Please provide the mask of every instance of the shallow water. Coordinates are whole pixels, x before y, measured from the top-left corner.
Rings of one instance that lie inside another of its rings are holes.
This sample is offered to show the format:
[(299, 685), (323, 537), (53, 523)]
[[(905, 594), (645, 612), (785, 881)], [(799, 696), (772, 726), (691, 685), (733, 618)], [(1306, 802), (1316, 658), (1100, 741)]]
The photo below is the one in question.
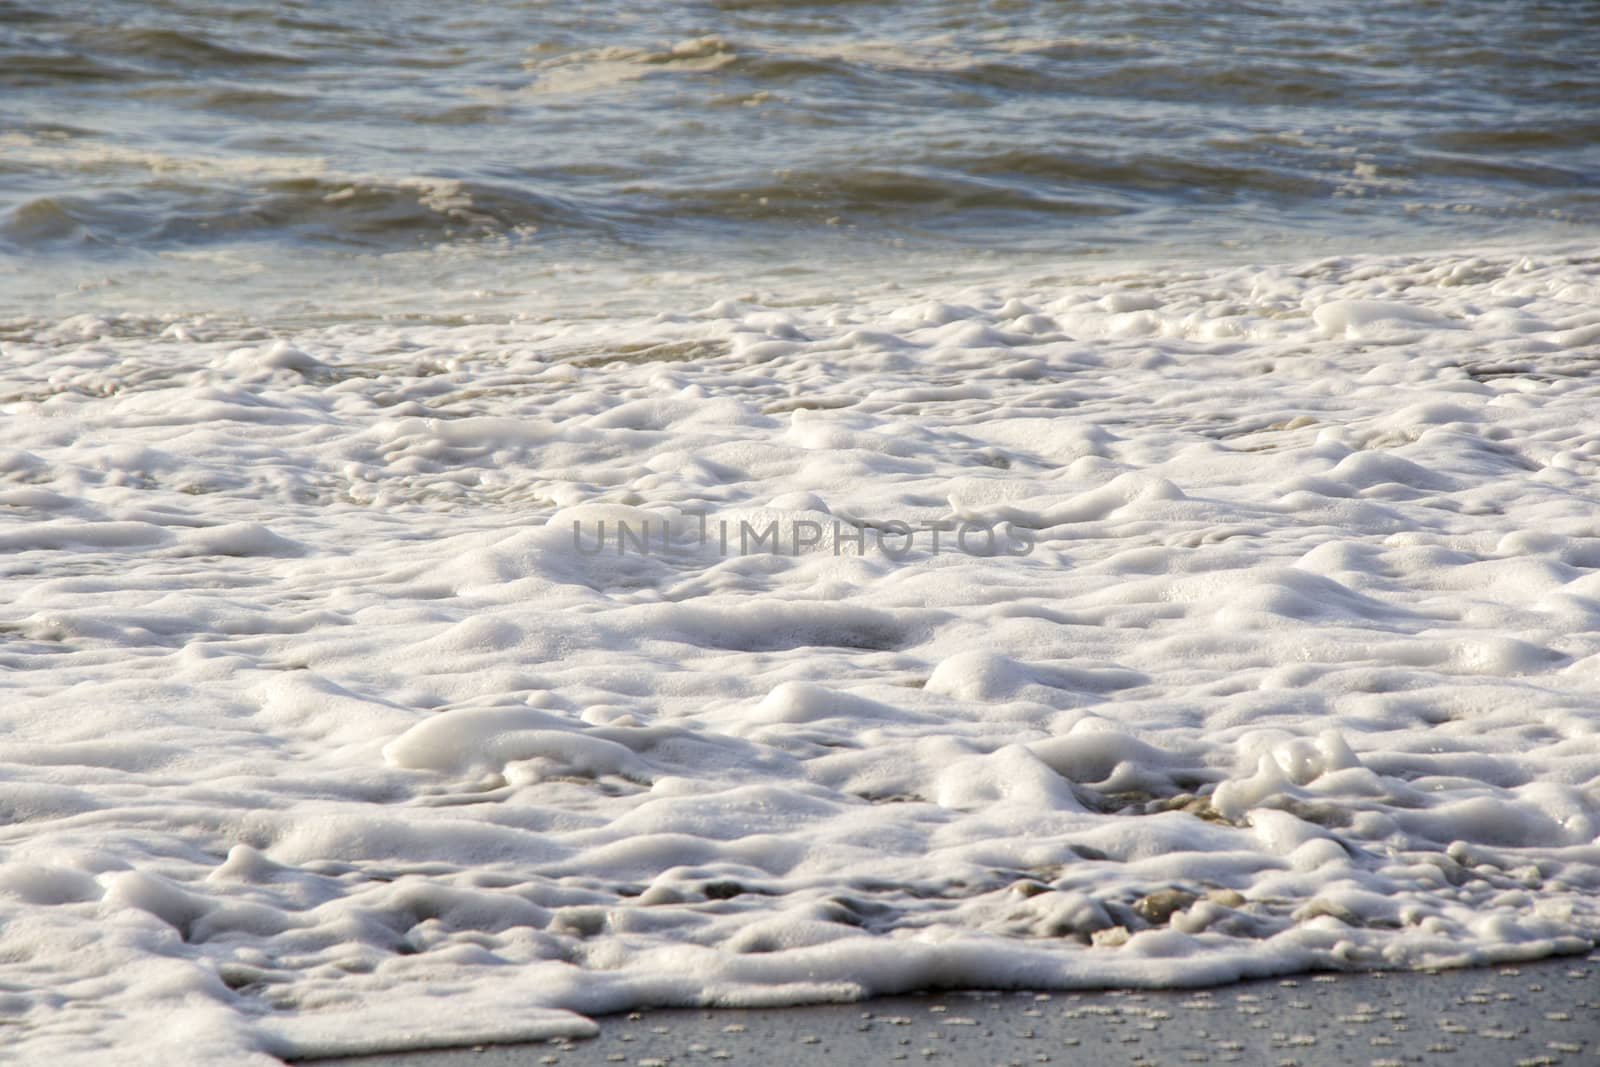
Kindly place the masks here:
[(247, 308), (441, 313), (591, 307), (597, 292), (772, 282), (958, 273), (976, 266), (1056, 265), (1088, 256), (1189, 258), (1427, 245), (1593, 231), (1600, 218), (1600, 21), (1586, 4), (1033, 2), (584, 4), (580, 10), (538, 3), (281, 5), (114, 2), (21, 3), (0, 5), (0, 238), (12, 307), (48, 302), (201, 311), (206, 300)]
[(638, 1006), (796, 1003), (945, 986), (1193, 985), (1305, 970), (1504, 962), (1588, 949), (1600, 936), (1600, 260), (1594, 253), (1595, 20), (1585, 5), (1355, 5), (835, 4), (566, 10), (536, 6), (3, 5), (0, 394), (0, 1057), (102, 1063), (109, 1045), (139, 1058), (241, 1061), (587, 1033), (590, 1015)]

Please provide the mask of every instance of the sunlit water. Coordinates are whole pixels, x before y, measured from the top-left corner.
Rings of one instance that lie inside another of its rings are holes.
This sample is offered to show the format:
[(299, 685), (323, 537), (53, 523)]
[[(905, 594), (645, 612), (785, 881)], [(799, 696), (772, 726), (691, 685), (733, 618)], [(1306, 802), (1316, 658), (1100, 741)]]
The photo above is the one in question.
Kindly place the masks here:
[(1444, 245), (1554, 233), (1593, 234), (1600, 215), (1600, 19), (1588, 3), (1129, 2), (552, 4), (7, 2), (0, 6), (0, 266), (6, 309), (115, 306), (450, 314), (622, 306), (655, 290), (759, 284), (790, 295), (860, 279), (945, 277), (970, 270), (1058, 270), (1089, 257), (1201, 259)]

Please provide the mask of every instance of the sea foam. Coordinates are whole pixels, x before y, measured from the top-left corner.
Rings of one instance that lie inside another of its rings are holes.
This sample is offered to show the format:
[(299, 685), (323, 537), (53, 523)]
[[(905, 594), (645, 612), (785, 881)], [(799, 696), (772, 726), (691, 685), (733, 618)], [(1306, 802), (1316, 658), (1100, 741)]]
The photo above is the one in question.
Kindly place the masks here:
[[(8, 1052), (42, 1062), (97, 1057), (108, 1043), (137, 1060), (249, 1059), (591, 1033), (590, 1015), (645, 1004), (772, 1004), (934, 987), (1198, 984), (1319, 967), (1410, 967), (1521, 959), (1590, 947), (1600, 935), (1600, 390), (1600, 277), (1591, 259), (1559, 250), (1341, 259), (1206, 272), (1149, 269), (1071, 285), (1023, 283), (781, 309), (733, 299), (658, 317), (446, 325), (359, 323), (279, 331), (270, 323), (86, 317), (5, 325), (1, 470), (0, 939)], [(665, 540), (594, 547), (599, 523), (650, 526)], [(1005, 534), (993, 548), (948, 532), (964, 524)], [(780, 532), (752, 549), (717, 532)]]

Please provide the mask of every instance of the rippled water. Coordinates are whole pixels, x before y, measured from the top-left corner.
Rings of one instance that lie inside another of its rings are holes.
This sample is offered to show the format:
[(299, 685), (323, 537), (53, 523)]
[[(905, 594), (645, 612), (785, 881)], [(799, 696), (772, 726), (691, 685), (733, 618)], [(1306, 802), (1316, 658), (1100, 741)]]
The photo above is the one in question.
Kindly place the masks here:
[(0, 2), (0, 283), (16, 303), (266, 302), (408, 310), (520, 305), (537, 292), (614, 302), (621, 292), (682, 282), (676, 273), (826, 284), (841, 273), (925, 272), (1096, 255), (1231, 256), (1268, 247), (1347, 249), (1594, 231), (1600, 219), (1600, 14), (1589, 3), (1431, 3), (923, 2), (552, 4), (62, 2)]

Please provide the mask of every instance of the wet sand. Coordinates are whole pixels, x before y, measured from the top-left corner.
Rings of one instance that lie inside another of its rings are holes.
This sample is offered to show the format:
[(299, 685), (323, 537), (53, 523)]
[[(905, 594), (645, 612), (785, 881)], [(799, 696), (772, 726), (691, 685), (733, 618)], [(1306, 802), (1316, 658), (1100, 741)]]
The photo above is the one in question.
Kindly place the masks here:
[(1158, 1065), (1196, 1063), (1238, 1063), (1298, 1067), (1447, 1063), (1454, 1067), (1539, 1067), (1560, 1064), (1600, 1064), (1600, 952), (1509, 966), (1430, 972), (1336, 973), (1260, 980), (1204, 990), (1060, 992), (952, 992), (880, 998), (853, 1004), (741, 1010), (660, 1009), (601, 1018), (597, 1038), (320, 1060), (348, 1067), (586, 1067), (590, 1065), (763, 1064), (767, 1067), (883, 1063)]

